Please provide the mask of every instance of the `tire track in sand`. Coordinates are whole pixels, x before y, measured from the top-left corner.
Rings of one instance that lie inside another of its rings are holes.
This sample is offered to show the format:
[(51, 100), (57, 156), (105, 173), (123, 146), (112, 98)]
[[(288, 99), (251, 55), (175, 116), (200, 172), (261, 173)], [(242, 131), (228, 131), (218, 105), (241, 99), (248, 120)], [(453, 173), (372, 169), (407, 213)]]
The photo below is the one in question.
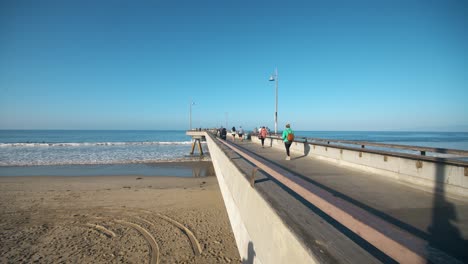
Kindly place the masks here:
[[(127, 216), (133, 217), (150, 225), (155, 227), (155, 223), (147, 220), (136, 215), (131, 216), (131, 213), (140, 212), (146, 213), (146, 214), (151, 216), (155, 216), (171, 224), (181, 230), (188, 238), (190, 242), (193, 251), (196, 256), (201, 255), (202, 251), (201, 245), (196, 237), (190, 229), (186, 227), (181, 223), (170, 217), (169, 216), (147, 210), (139, 209), (128, 210), (128, 209), (123, 210), (107, 208), (106, 212), (118, 212), (120, 213), (125, 212)], [(155, 238), (151, 234), (149, 231), (137, 224), (130, 222), (122, 220), (114, 220), (115, 222), (123, 224), (131, 227), (135, 229), (142, 234), (151, 246), (152, 250), (152, 255), (154, 251), (156, 255), (156, 262), (151, 262), (152, 263), (159, 263), (159, 248)], [(93, 218), (101, 218), (102, 221), (102, 217), (96, 216)], [(151, 259), (153, 261), (153, 256)]]
[(161, 219), (165, 220), (179, 228), (182, 232), (186, 234), (190, 241), (195, 255), (199, 256), (202, 252), (202, 250), (200, 244), (195, 236), (192, 231), (179, 222), (165, 215), (160, 214), (145, 210), (141, 210), (141, 211), (151, 215), (154, 215)]
[(167, 216), (156, 213), (155, 214), (155, 215), (173, 224), (182, 230), (188, 237), (191, 242), (195, 255), (199, 255), (203, 252), (202, 251), (201, 247), (197, 239), (193, 233), (187, 228), (179, 222)]
[(103, 226), (95, 224), (87, 223), (83, 226), (89, 227), (95, 229), (99, 231), (105, 235), (110, 238), (113, 237), (117, 236), (116, 235), (114, 232), (108, 229)]
[(151, 264), (158, 264), (159, 262), (159, 248), (155, 239), (148, 231), (139, 225), (129, 222), (122, 220), (113, 220), (116, 222), (133, 228), (143, 235), (147, 241), (150, 245), (151, 248), (150, 261)]

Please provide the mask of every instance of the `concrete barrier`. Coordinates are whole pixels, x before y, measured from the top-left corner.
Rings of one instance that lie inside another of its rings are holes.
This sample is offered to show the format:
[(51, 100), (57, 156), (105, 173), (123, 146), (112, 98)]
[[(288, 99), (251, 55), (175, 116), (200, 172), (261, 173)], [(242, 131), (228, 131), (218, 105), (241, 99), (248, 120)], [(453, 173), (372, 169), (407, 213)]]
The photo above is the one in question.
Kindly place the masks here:
[(223, 146), (211, 135), (207, 134), (206, 139), (219, 184), (239, 251), (243, 263), (317, 263), (316, 259), (307, 247), (305, 247), (285, 224), (277, 214), (255, 189), (252, 188), (246, 174), (239, 169), (232, 157), (239, 157), (234, 152)]
[[(433, 157), (421, 156), (363, 149), (353, 149), (353, 148), (306, 142), (293, 142), (290, 149), (292, 155), (297, 155), (324, 160), (334, 164), (364, 171), (396, 179), (400, 182), (425, 191), (441, 193), (451, 197), (464, 199), (468, 198), (468, 168), (461, 162), (446, 162)], [(270, 137), (265, 140), (265, 145), (284, 150), (284, 143), (281, 139)], [(261, 141), (257, 139), (251, 139), (255, 144), (261, 144)]]

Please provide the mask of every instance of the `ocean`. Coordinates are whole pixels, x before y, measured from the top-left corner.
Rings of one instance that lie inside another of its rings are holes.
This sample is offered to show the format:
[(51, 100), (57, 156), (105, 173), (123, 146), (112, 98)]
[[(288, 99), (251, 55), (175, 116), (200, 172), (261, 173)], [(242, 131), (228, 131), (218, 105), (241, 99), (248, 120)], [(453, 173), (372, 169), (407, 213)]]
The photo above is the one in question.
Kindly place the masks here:
[[(125, 174), (141, 171), (141, 167), (150, 168), (159, 163), (193, 161), (199, 159), (198, 155), (193, 156), (189, 155), (191, 148), (191, 138), (185, 135), (185, 130), (157, 131), (103, 130), (0, 130), (0, 175), (41, 174), (48, 175), (65, 171), (75, 171), (79, 174), (86, 174), (86, 170), (90, 170), (89, 174), (95, 174), (96, 170), (107, 171), (118, 172)], [(395, 144), (468, 150), (468, 132), (415, 132), (323, 131), (296, 131), (296, 136), (301, 137), (364, 141)], [(167, 169), (178, 166), (166, 166)], [(145, 170), (147, 174), (152, 170)], [(188, 174), (192, 175), (192, 170)], [(18, 171), (20, 167), (24, 168)]]
[(340, 140), (363, 141), (390, 144), (404, 145), (437, 148), (441, 148), (463, 150), (468, 150), (468, 132), (411, 132), (389, 131), (295, 131), (296, 135), (311, 138), (316, 138)]
[(141, 175), (152, 176), (156, 174), (160, 176), (179, 176), (183, 177), (204, 176), (212, 172), (211, 168), (198, 165), (192, 161), (199, 161), (200, 157), (188, 155), (191, 149), (191, 138), (185, 135), (185, 131), (161, 131), (87, 130), (0, 130), (0, 176), (82, 176), (105, 175)]
[(191, 147), (191, 138), (185, 135), (185, 131), (145, 131), (101, 130), (97, 131), (85, 130), (80, 131), (72, 130), (1, 130), (0, 135), (0, 166), (60, 165), (80, 164), (84, 165), (149, 163), (167, 161), (181, 161), (189, 159), (188, 155)]

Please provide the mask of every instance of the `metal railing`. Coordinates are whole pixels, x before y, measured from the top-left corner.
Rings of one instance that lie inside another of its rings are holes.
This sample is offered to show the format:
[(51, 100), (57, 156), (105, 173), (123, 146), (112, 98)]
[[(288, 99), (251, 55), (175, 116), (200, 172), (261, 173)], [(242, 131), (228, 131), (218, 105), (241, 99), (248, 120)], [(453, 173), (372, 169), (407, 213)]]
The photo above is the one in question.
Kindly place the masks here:
[[(426, 147), (407, 145), (389, 144), (383, 143), (362, 141), (342, 140), (306, 137), (296, 136), (294, 142), (303, 143), (314, 145), (332, 147), (342, 149), (346, 149), (364, 152), (374, 153), (416, 159), (421, 159), (436, 162), (443, 162), (456, 165), (467, 166), (468, 164), (468, 151), (464, 150), (451, 149)], [(266, 137), (272, 139), (281, 140), (281, 136), (275, 136), (271, 135)], [(258, 134), (251, 134), (252, 137), (256, 137)], [(429, 153), (435, 153), (429, 157)]]

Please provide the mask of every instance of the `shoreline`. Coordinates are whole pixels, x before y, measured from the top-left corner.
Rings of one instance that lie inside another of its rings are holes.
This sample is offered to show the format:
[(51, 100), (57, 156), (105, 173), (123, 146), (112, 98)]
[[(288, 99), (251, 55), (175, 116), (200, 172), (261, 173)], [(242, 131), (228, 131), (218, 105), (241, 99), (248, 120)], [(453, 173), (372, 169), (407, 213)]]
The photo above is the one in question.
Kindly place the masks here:
[(162, 162), (140, 163), (106, 164), (89, 164), (83, 165), (79, 164), (65, 165), (44, 165), (22, 166), (0, 166), (0, 177), (14, 176), (21, 177), (33, 176), (37, 177), (42, 176), (123, 176), (128, 175), (155, 176), (159, 177), (168, 175), (176, 177), (206, 177), (215, 174), (211, 161), (176, 161)]
[[(2, 220), (0, 227), (0, 237), (2, 244), (0, 251), (0, 262), (38, 262), (47, 263), (64, 261), (68, 262), (95, 263), (124, 262), (145, 263), (157, 257), (160, 262), (217, 263), (241, 262), (216, 178), (212, 175), (200, 178), (188, 177), (124, 175), (120, 176), (21, 176), (0, 176), (0, 213)], [(186, 234), (193, 233), (195, 240)]]

